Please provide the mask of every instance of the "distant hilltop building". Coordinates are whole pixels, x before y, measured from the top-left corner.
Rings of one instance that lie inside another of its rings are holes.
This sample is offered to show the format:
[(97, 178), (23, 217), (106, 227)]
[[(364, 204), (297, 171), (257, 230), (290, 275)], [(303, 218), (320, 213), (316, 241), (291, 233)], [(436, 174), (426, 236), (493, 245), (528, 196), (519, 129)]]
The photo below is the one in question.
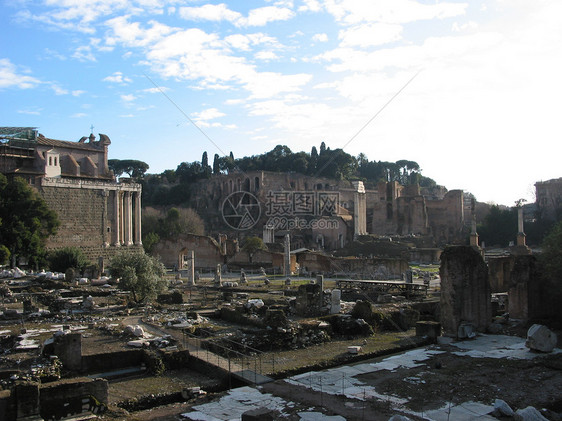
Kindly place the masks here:
[(562, 219), (562, 178), (554, 179), (546, 181), (542, 181), (535, 183), (536, 193), (536, 203), (538, 214), (538, 216), (544, 220), (549, 220), (553, 221)]
[(61, 222), (58, 233), (47, 240), (47, 248), (79, 247), (92, 262), (101, 257), (109, 258), (124, 246), (141, 251), (141, 185), (135, 183), (117, 182), (112, 172), (108, 167), (108, 148), (111, 142), (108, 136), (100, 133), (98, 141), (92, 133), (89, 137), (83, 137), (77, 142), (58, 140), (47, 138), (37, 132), (36, 128), (24, 127), (0, 127), (0, 171), (9, 178), (21, 177), (38, 191), (51, 209), (56, 212)]
[[(291, 248), (308, 247), (317, 247), (328, 250), (338, 250), (358, 236), (368, 234), (383, 236), (406, 236), (410, 235), (431, 237), (434, 244), (441, 245), (453, 243), (463, 244), (467, 235), (465, 217), (467, 203), (461, 190), (448, 191), (439, 187), (431, 190), (423, 189), (418, 185), (403, 186), (396, 182), (383, 182), (370, 189), (361, 181), (349, 181), (309, 176), (297, 173), (281, 173), (262, 171), (250, 171), (216, 175), (208, 179), (198, 181), (192, 190), (190, 206), (206, 219), (207, 228), (213, 235), (224, 232), (234, 235), (261, 235), (266, 243), (272, 243), (291, 230)], [(233, 205), (232, 213), (248, 211), (246, 215), (237, 219), (225, 213), (225, 204)], [(257, 218), (254, 224), (243, 224), (252, 217)], [(252, 210), (259, 208), (262, 213), (251, 215)], [(294, 225), (302, 222), (296, 230)], [(252, 201), (260, 205), (253, 206)]]

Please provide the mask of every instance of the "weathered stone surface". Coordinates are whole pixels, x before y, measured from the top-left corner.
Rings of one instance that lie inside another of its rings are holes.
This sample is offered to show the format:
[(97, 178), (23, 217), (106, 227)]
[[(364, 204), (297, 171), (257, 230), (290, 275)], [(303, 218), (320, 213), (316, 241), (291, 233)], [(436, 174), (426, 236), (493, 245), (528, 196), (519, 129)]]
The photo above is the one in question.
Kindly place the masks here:
[(35, 382), (18, 382), (15, 387), (15, 394), (17, 413), (17, 418), (22, 418), (39, 414), (39, 383)]
[(440, 276), (441, 280), (441, 295), (440, 299), (441, 321), (445, 335), (457, 336), (459, 326), (463, 323), (471, 323), (476, 331), (484, 332), (492, 320), (491, 291), (488, 279), (488, 268), (479, 251), (471, 246), (453, 246), (445, 248), (441, 256)]
[(276, 412), (267, 408), (263, 407), (256, 409), (250, 410), (243, 413), (241, 419), (243, 421), (273, 421), (275, 416)]
[(542, 415), (536, 408), (530, 406), (523, 409), (520, 409), (516, 411), (514, 418), (517, 421), (550, 421)]
[(401, 415), (394, 415), (387, 421), (410, 421), (412, 420), (408, 417)]
[(418, 321), (416, 324), (416, 336), (434, 338), (441, 336), (441, 325), (439, 322), (429, 321)]
[(541, 306), (539, 290), (540, 285), (537, 278), (535, 266), (536, 258), (530, 255), (513, 256), (512, 270), (509, 275), (508, 292), (509, 296), (508, 307), (508, 311), (511, 318), (526, 320), (533, 317), (536, 317), (538, 312), (542, 311)]
[(317, 316), (322, 314), (322, 286), (315, 283), (306, 284), (300, 285), (297, 292), (296, 303), (296, 311), (298, 315), (305, 316)]
[(551, 352), (555, 347), (557, 343), (557, 335), (545, 326), (544, 325), (534, 324), (529, 329), (527, 335), (527, 339), (525, 345), (532, 350), (544, 352)]
[(511, 417), (514, 415), (514, 412), (510, 406), (504, 401), (500, 399), (496, 399), (494, 403), (494, 411), (496, 411), (500, 415)]

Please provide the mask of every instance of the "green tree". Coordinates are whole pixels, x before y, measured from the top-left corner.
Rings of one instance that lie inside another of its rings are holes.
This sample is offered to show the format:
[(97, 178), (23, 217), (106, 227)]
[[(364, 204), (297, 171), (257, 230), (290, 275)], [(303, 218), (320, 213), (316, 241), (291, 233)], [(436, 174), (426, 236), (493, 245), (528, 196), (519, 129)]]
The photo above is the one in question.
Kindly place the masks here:
[(309, 174), (314, 174), (317, 168), (318, 160), (318, 153), (317, 149), (314, 145), (311, 150), (310, 157), (309, 165), (308, 166), (308, 170)]
[(325, 154), (326, 150), (326, 146), (325, 142), (321, 142), (319, 154), (321, 156)]
[(177, 177), (175, 171), (176, 170), (172, 170), (168, 169), (163, 172), (162, 175), (168, 183), (173, 183), (176, 181)]
[(147, 234), (143, 235), (143, 241), (142, 239), (143, 247), (146, 253), (151, 254), (154, 249), (155, 245), (160, 241), (160, 239), (159, 235), (155, 232), (148, 232)]
[(540, 255), (540, 261), (544, 268), (545, 275), (550, 279), (557, 280), (559, 285), (558, 289), (562, 290), (560, 280), (562, 280), (562, 222), (560, 222), (555, 225), (544, 239), (542, 243), (542, 251)]
[(245, 238), (242, 250), (247, 252), (250, 253), (254, 253), (259, 250), (267, 250), (267, 246), (265, 244), (262, 239), (256, 236), (251, 236)]
[[(146, 252), (150, 252), (152, 247), (161, 239), (168, 240), (172, 240), (177, 239), (180, 235), (187, 234), (204, 235), (204, 222), (194, 210), (190, 208), (174, 207), (170, 208), (167, 212), (151, 207), (146, 207), (143, 212), (142, 219), (143, 243)], [(148, 236), (152, 233), (155, 235)]]
[(149, 168), (148, 164), (142, 161), (136, 160), (124, 160), (112, 159), (108, 161), (108, 165), (109, 169), (113, 171), (115, 176), (118, 177), (125, 173), (126, 173), (132, 178), (142, 178), (146, 172)]
[(67, 247), (51, 251), (48, 256), (49, 267), (52, 271), (65, 273), (67, 269), (72, 268), (76, 269), (82, 272), (90, 262), (88, 260), (80, 249), (75, 247)]
[(0, 222), (0, 243), (7, 247), (12, 257), (27, 257), (30, 264), (40, 264), (45, 255), (45, 242), (48, 237), (55, 234), (59, 225), (59, 221), (56, 213), (48, 208), (45, 202), (34, 189), (29, 186), (26, 181), (18, 177), (8, 182), (3, 174), (0, 174)]
[(511, 241), (515, 241), (517, 234), (517, 208), (502, 209), (495, 205), (490, 208), (489, 212), (485, 217), (482, 223), (477, 228), (480, 240), (490, 246), (499, 246), (506, 247)]
[(541, 245), (541, 253), (539, 253), (537, 258), (542, 274), (543, 295), (541, 301), (541, 306), (546, 316), (554, 322), (552, 325), (562, 327), (562, 312), (560, 312), (560, 303), (562, 299), (562, 221), (555, 224), (544, 239)]
[(220, 174), (221, 170), (221, 160), (218, 154), (216, 154), (214, 155), (213, 166), (213, 174)]
[(212, 169), (209, 165), (208, 160), (208, 155), (206, 151), (204, 151), (202, 155), (201, 166), (202, 176), (205, 178), (209, 178), (212, 173)]
[(164, 290), (165, 284), (163, 277), (166, 272), (164, 265), (159, 260), (144, 253), (137, 253), (128, 251), (124, 251), (116, 255), (110, 262), (110, 272), (112, 277), (120, 279), (119, 286), (122, 289), (131, 292), (133, 301), (140, 303), (155, 298), (158, 293)]
[(10, 256), (10, 252), (6, 246), (2, 245), (0, 245), (0, 265), (6, 265), (9, 261)]

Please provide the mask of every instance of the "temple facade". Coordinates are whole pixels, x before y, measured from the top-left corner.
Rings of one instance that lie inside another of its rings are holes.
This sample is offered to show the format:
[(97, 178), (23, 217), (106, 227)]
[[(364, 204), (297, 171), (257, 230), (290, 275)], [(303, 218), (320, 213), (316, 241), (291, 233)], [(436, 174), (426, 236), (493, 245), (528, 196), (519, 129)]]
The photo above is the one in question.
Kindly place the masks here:
[(0, 128), (0, 171), (9, 178), (21, 177), (37, 190), (52, 210), (56, 212), (61, 223), (56, 235), (49, 237), (46, 244), (48, 249), (56, 249), (66, 247), (79, 247), (90, 260), (95, 261), (101, 257), (110, 258), (118, 251), (125, 247), (137, 251), (142, 251), (141, 212), (141, 184), (125, 181), (118, 182), (108, 166), (108, 148), (111, 142), (107, 135), (100, 134), (98, 139), (92, 134), (75, 142), (50, 139), (40, 134), (33, 128), (7, 128)]

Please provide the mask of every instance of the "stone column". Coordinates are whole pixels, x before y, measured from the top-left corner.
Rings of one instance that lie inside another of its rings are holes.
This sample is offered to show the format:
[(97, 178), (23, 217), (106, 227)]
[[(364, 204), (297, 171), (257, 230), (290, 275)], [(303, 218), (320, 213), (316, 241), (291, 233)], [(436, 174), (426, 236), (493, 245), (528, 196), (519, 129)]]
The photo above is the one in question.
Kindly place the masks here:
[(135, 192), (135, 207), (134, 230), (134, 243), (137, 245), (142, 245), (142, 234), (141, 227), (142, 223), (141, 206), (141, 192)]
[(290, 277), (291, 273), (291, 268), (290, 247), (290, 235), (286, 234), (284, 238), (284, 276)]
[(195, 285), (195, 271), (194, 266), (195, 268), (194, 255), (194, 251), (192, 250), (190, 251), (189, 252), (189, 258), (188, 279), (188, 285)]
[(124, 222), (124, 244), (128, 246), (133, 245), (132, 238), (132, 200), (131, 196), (132, 192), (128, 191), (124, 191), (124, 200), (123, 204), (124, 210), (124, 214), (123, 218)]
[(471, 217), (472, 219), (471, 224), (470, 245), (474, 247), (479, 247), (479, 236), (477, 233), (477, 229), (475, 209), (475, 201), (476, 200), (472, 199), (471, 206)]
[(114, 246), (120, 246), (121, 242), (121, 235), (120, 237), (121, 230), (121, 226), (120, 222), (121, 218), (120, 212), (121, 208), (120, 203), (120, 191), (115, 189), (114, 194), (114, 210), (113, 231), (113, 242)]
[(526, 236), (524, 232), (523, 215), (523, 210), (522, 206), (518, 206), (518, 227), (517, 242), (517, 246), (526, 246)]
[(354, 237), (367, 234), (366, 225), (366, 195), (364, 186), (362, 181), (354, 181), (353, 185), (355, 189), (354, 198)]
[(109, 192), (105, 189), (101, 191), (101, 193), (103, 200), (102, 223), (101, 221), (102, 230), (103, 246), (108, 247), (111, 241), (110, 231), (108, 225), (108, 202)]

